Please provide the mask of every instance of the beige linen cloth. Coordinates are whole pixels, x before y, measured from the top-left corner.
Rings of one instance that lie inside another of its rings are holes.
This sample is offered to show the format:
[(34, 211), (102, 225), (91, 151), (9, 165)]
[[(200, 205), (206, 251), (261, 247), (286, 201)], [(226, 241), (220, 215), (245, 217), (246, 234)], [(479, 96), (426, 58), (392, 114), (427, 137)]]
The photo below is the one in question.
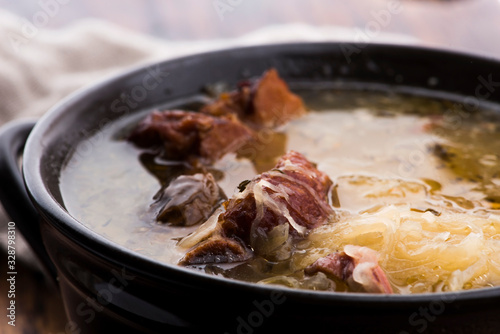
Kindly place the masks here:
[[(20, 18), (8, 12), (0, 10), (0, 37), (2, 41), (0, 52), (0, 125), (19, 117), (38, 117), (49, 110), (51, 106), (75, 90), (131, 67), (164, 59), (197, 52), (239, 46), (295, 41), (356, 41), (356, 31), (338, 27), (314, 27), (301, 24), (295, 24), (266, 27), (235, 39), (192, 41), (170, 41), (139, 34), (105, 22), (86, 18), (60, 30), (41, 29), (28, 35), (23, 31)], [(417, 42), (408, 36), (383, 33), (373, 38), (373, 42), (384, 42), (413, 44)], [(0, 206), (0, 245), (5, 249), (7, 218)], [(28, 260), (33, 257), (28, 247), (17, 244), (18, 258)]]

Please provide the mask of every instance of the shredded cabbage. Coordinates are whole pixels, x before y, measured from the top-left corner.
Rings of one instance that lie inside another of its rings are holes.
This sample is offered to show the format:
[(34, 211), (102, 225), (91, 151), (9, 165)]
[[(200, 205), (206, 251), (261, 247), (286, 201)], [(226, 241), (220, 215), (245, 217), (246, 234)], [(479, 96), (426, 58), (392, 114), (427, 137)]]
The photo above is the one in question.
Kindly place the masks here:
[(493, 214), (486, 216), (476, 216), (471, 213), (444, 211), (438, 216), (431, 213), (414, 211), (409, 205), (390, 205), (374, 211), (344, 218), (339, 222), (326, 225), (315, 230), (308, 236), (314, 248), (337, 250), (347, 245), (356, 245), (368, 247), (380, 253), (380, 265), (393, 285), (402, 293), (408, 293), (442, 291), (453, 291), (488, 286), (500, 282), (500, 216)]

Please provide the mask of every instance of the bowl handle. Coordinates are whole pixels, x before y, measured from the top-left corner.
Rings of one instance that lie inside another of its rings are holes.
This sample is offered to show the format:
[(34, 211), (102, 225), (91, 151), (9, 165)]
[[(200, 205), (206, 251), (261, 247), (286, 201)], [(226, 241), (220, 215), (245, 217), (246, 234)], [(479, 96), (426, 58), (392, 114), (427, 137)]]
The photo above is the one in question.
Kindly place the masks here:
[(35, 124), (34, 120), (17, 120), (8, 123), (0, 128), (0, 201), (4, 208), (7, 214), (28, 243), (54, 281), (57, 282), (56, 270), (44, 246), (39, 226), (40, 217), (28, 196), (24, 183), (18, 161), (22, 154), (28, 136)]

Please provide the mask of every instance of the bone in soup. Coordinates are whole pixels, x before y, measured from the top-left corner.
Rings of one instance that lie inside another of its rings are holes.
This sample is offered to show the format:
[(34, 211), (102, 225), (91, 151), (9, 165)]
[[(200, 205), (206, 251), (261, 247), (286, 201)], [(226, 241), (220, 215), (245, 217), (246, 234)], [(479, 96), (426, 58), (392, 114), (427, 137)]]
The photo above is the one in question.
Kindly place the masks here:
[[(231, 278), (266, 284), (279, 284), (295, 288), (331, 291), (357, 291), (402, 294), (462, 290), (500, 285), (500, 168), (498, 163), (500, 148), (500, 124), (497, 112), (485, 109), (470, 113), (451, 100), (375, 91), (329, 89), (300, 91), (301, 99), (291, 93), (276, 73), (267, 73), (258, 80), (242, 83), (237, 91), (223, 94), (213, 101), (203, 100), (202, 106), (180, 106), (174, 110), (161, 108), (115, 122), (77, 147), (61, 176), (61, 190), (68, 212), (85, 225), (116, 243), (157, 260)], [(279, 110), (269, 116), (259, 110)]]

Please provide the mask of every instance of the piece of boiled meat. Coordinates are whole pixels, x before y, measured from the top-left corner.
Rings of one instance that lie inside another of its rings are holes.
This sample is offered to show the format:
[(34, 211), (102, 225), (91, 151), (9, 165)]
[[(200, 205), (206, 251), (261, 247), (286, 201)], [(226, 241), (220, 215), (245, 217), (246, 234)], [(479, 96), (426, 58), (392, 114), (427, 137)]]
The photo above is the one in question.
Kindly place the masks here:
[(223, 93), (217, 101), (202, 108), (200, 112), (218, 116), (232, 114), (237, 115), (244, 123), (249, 124), (253, 129), (268, 128), (274, 128), (284, 124), (305, 114), (306, 109), (301, 98), (290, 91), (286, 83), (279, 77), (278, 72), (274, 69), (267, 70), (259, 79), (241, 82), (236, 91), (228, 93)]
[(367, 247), (363, 247), (351, 245), (346, 245), (343, 252), (336, 252), (319, 259), (305, 269), (305, 274), (312, 275), (320, 271), (347, 283), (350, 288), (357, 290), (360, 288), (366, 292), (381, 293), (385, 293), (389, 294), (393, 292), (392, 288), (384, 272), (378, 264), (379, 254), (375, 251)]
[(240, 192), (224, 203), (225, 211), (219, 214), (217, 218), (212, 217), (207, 224), (211, 224), (211, 229), (204, 228), (200, 229), (202, 236), (196, 232), (181, 241), (180, 246), (191, 247), (180, 263), (186, 265), (216, 262), (231, 262), (242, 261), (250, 258), (255, 254), (264, 256), (283, 245), (291, 238), (305, 236), (306, 232), (325, 223), (334, 217), (334, 212), (329, 202), (329, 194), (333, 183), (326, 174), (320, 171), (302, 155), (294, 151), (290, 151), (281, 158), (273, 169), (259, 175), (250, 181), (242, 182), (239, 187)]
[(195, 112), (176, 110), (166, 110), (164, 111), (154, 111), (139, 123), (129, 136), (128, 140), (142, 148), (160, 148), (162, 157), (173, 160), (188, 160), (194, 158), (199, 159), (206, 164), (210, 164), (218, 160), (227, 153), (235, 151), (252, 138), (254, 132), (243, 124), (233, 114), (220, 117)]
[(157, 217), (157, 221), (177, 226), (189, 226), (205, 222), (218, 206), (222, 200), (227, 199), (211, 173), (197, 173), (193, 175), (182, 175), (173, 180), (160, 194), (158, 202), (153, 205), (154, 207), (161, 206)]

